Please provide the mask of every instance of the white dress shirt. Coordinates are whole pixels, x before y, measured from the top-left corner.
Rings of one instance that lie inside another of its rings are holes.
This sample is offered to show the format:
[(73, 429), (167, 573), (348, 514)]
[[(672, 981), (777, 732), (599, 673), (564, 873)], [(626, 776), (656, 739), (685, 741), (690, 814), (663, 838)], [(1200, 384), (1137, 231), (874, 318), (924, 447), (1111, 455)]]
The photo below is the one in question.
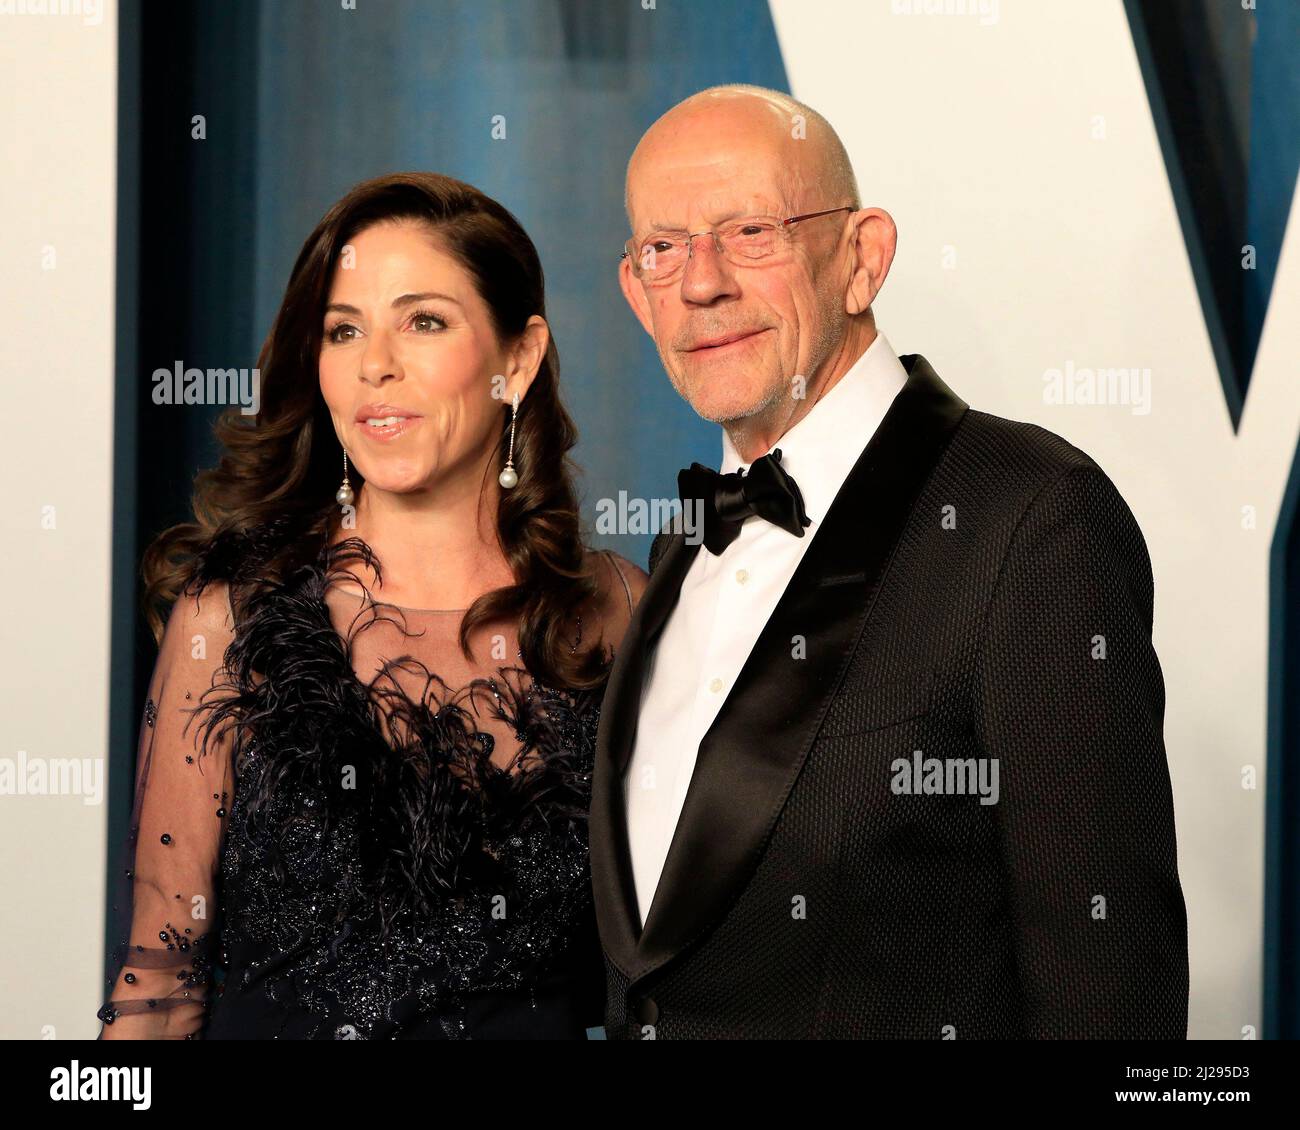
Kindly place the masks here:
[[(811, 523), (801, 539), (761, 518), (751, 515), (722, 554), (716, 556), (701, 546), (685, 576), (678, 601), (647, 661), (636, 736), (624, 783), (629, 843), (639, 914), (645, 923), (693, 774), (699, 748), (846, 478), (908, 377), (884, 335), (879, 334), (844, 376), (774, 445), (782, 451), (781, 465), (797, 482)], [(724, 430), (721, 473), (747, 468)]]

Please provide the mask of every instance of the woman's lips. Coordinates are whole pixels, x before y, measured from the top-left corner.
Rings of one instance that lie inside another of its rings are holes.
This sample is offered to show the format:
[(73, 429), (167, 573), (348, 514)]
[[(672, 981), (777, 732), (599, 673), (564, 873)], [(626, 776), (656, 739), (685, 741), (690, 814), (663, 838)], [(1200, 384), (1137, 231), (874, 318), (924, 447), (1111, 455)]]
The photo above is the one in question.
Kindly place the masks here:
[(389, 416), (385, 417), (369, 417), (358, 421), (361, 433), (372, 440), (379, 442), (391, 442), (418, 426), (423, 418), (418, 416)]

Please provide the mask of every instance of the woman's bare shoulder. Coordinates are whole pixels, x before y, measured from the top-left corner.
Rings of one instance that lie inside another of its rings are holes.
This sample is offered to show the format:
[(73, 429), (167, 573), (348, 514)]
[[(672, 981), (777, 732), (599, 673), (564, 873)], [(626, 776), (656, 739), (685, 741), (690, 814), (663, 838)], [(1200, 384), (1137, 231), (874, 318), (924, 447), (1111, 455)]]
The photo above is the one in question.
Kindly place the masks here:
[(632, 618), (632, 614), (644, 591), (648, 577), (645, 571), (624, 557), (609, 550), (588, 550), (587, 562), (597, 578), (598, 591), (594, 601), (599, 610), (600, 636), (607, 647), (617, 650)]
[(634, 610), (644, 591), (649, 578), (646, 571), (625, 557), (610, 550), (588, 550), (588, 562), (598, 558), (596, 568), (601, 584), (601, 604), (607, 608), (621, 607), (627, 614), (629, 603)]

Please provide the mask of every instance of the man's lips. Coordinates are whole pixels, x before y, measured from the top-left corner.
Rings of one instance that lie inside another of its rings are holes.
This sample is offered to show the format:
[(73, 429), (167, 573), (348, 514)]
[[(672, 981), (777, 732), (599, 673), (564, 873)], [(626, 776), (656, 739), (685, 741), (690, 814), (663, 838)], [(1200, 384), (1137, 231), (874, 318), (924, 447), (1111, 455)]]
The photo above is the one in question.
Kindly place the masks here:
[(688, 348), (684, 352), (697, 353), (702, 351), (720, 349), (752, 338), (766, 331), (766, 328), (756, 330), (738, 331), (703, 340)]

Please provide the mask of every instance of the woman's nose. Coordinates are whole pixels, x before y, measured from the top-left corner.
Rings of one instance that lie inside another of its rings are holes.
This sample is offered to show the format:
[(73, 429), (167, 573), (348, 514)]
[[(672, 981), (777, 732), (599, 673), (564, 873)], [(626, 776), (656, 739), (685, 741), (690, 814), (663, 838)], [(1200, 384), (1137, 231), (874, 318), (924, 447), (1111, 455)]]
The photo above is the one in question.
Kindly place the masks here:
[(389, 379), (402, 379), (402, 372), (399, 360), (387, 334), (383, 332), (376, 332), (368, 338), (361, 365), (361, 378), (368, 383), (378, 385)]

